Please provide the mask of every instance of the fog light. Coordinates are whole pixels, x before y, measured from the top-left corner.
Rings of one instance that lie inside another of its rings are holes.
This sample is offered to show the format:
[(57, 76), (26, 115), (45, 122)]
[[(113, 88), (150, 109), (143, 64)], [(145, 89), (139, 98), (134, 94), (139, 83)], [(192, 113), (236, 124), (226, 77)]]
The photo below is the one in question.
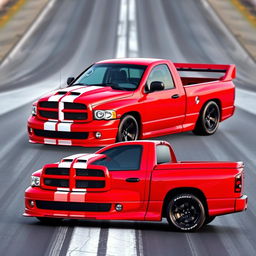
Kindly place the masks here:
[(122, 204), (116, 204), (115, 207), (116, 211), (122, 211), (123, 207)]
[(35, 205), (35, 201), (33, 200), (31, 200), (29, 201), (30, 207), (34, 207)]
[(101, 132), (96, 132), (95, 135), (96, 138), (99, 139), (100, 139), (102, 135)]

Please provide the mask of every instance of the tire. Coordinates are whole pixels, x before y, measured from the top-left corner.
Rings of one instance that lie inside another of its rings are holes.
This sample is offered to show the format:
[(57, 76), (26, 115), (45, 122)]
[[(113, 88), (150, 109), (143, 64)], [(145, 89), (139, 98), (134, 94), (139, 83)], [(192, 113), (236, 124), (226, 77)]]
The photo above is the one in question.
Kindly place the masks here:
[(193, 131), (194, 134), (199, 135), (211, 135), (215, 133), (218, 128), (220, 120), (220, 111), (219, 107), (217, 103), (213, 101), (209, 101), (204, 107), (201, 112), (196, 124), (195, 128)]
[(46, 224), (50, 224), (52, 225), (61, 223), (63, 219), (61, 218), (56, 218), (40, 217), (36, 217), (41, 223)]
[(126, 141), (130, 141), (137, 140), (139, 137), (139, 126), (137, 121), (135, 117), (131, 115), (127, 115), (123, 117), (120, 122), (117, 137), (117, 142)]
[(217, 216), (208, 216), (205, 221), (204, 225), (206, 225), (212, 222), (216, 217)]
[(205, 209), (203, 204), (201, 200), (197, 197), (191, 194), (178, 194), (170, 199), (167, 209), (166, 215), (170, 226), (175, 229), (181, 231), (195, 231), (201, 228), (205, 222), (206, 218)]

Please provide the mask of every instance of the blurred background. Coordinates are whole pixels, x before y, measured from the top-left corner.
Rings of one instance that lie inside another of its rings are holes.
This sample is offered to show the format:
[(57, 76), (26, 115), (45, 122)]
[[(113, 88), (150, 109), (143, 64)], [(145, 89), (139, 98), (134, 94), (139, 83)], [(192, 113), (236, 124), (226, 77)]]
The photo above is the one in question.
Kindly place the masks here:
[[(256, 86), (255, 82), (256, 66), (256, 0), (84, 0), (0, 0), (0, 164), (0, 255), (7, 255), (194, 255), (256, 255), (256, 235), (255, 231), (256, 215), (255, 183), (256, 143), (255, 129), (256, 125)], [(55, 162), (64, 156), (84, 152), (94, 152), (97, 148), (90, 148), (38, 145), (29, 144), (26, 132), (26, 122), (31, 110), (32, 102), (48, 91), (65, 86), (67, 77), (77, 75), (89, 65), (98, 60), (122, 57), (145, 57), (166, 58), (176, 62), (184, 62), (229, 64), (233, 63), (237, 65), (236, 92), (236, 113), (232, 118), (221, 124), (217, 133), (209, 137), (195, 136), (190, 132), (165, 136), (156, 139), (167, 140), (172, 144), (179, 160), (209, 160), (244, 161), (246, 165), (246, 181), (245, 192), (249, 197), (249, 209), (245, 212), (216, 218), (211, 224), (198, 233), (179, 233), (169, 230), (167, 223), (147, 223), (100, 221), (66, 221), (60, 226), (48, 226), (39, 224), (36, 220), (23, 218), (23, 194), (32, 173), (47, 163)]]

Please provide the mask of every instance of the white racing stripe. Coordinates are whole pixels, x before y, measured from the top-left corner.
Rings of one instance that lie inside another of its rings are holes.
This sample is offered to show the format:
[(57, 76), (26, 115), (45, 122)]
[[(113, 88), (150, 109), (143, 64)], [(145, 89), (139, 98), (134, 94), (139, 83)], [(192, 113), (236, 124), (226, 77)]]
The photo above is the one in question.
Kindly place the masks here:
[(58, 140), (58, 145), (61, 145), (66, 146), (64, 145), (68, 146), (71, 146), (72, 145), (72, 141), (70, 140)]
[(49, 121), (48, 121), (44, 123), (44, 130), (55, 131), (56, 131), (56, 126), (57, 122)]
[(44, 142), (44, 144), (49, 144), (56, 145), (56, 139), (46, 139), (45, 137)]
[(86, 192), (73, 192), (75, 193), (70, 193), (70, 201), (73, 202), (85, 202), (85, 198)]
[(54, 193), (54, 201), (58, 201), (67, 202), (68, 200), (68, 196), (69, 192), (59, 191), (58, 191)]

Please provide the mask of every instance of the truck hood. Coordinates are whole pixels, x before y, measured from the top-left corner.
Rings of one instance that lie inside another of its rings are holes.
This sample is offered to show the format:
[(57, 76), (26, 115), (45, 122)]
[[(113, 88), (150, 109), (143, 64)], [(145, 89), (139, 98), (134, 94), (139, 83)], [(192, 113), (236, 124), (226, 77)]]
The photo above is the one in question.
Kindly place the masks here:
[(57, 90), (52, 92), (40, 99), (40, 101), (51, 101), (74, 102), (78, 102), (86, 104), (91, 104), (92, 106), (96, 106), (104, 103), (119, 99), (128, 97), (133, 95), (134, 91), (123, 91), (110, 88), (112, 87), (90, 86), (71, 86), (73, 87), (69, 87)]

